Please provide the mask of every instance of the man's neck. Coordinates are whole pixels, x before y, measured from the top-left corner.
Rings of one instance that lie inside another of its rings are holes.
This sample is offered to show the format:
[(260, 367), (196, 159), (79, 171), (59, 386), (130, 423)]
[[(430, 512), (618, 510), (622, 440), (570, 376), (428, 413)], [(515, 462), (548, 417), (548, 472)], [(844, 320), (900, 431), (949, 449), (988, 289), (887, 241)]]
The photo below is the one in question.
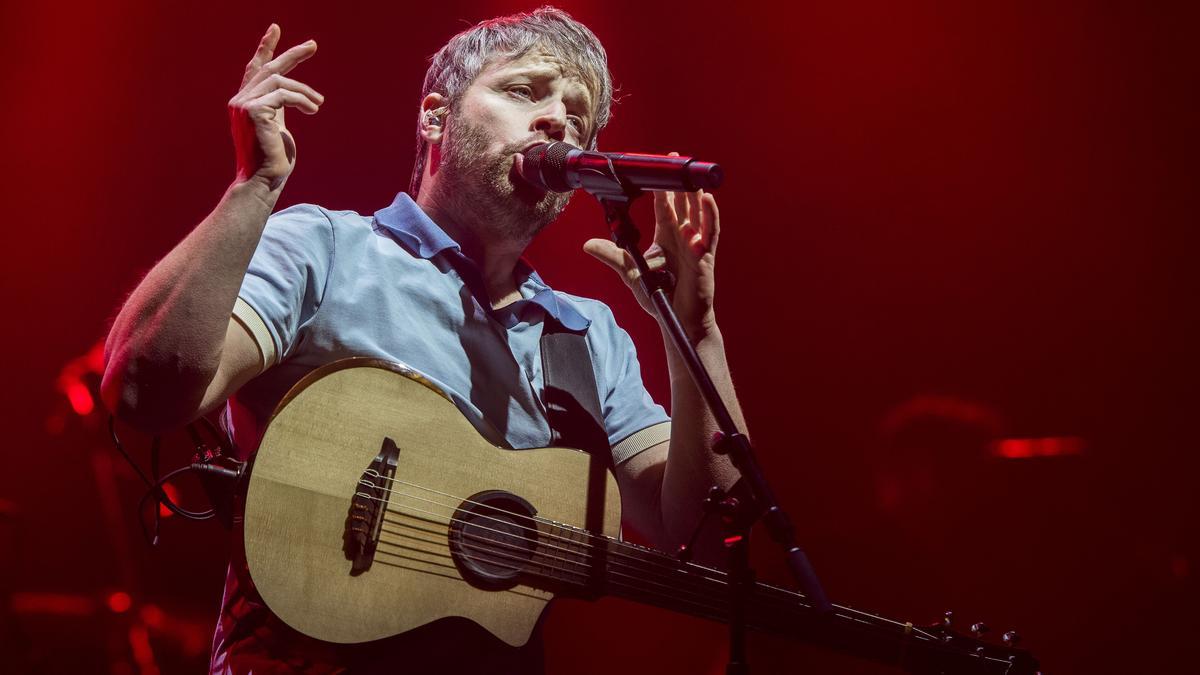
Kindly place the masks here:
[(459, 245), (463, 254), (473, 262), (480, 271), (492, 307), (497, 309), (521, 298), (514, 275), (517, 262), (527, 245), (528, 241), (515, 241), (501, 236), (491, 229), (475, 223), (468, 217), (462, 217), (449, 208), (428, 191), (422, 189), (416, 201), (425, 214)]

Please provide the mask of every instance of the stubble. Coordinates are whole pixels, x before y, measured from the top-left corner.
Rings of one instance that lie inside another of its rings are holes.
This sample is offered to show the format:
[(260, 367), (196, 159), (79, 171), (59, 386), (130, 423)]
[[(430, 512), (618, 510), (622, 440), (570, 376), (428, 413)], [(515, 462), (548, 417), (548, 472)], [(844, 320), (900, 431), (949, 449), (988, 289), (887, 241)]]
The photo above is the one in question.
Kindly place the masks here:
[(504, 238), (528, 242), (543, 228), (558, 217), (569, 201), (572, 193), (543, 192), (513, 174), (513, 157), (535, 138), (512, 143), (495, 153), (488, 152), (489, 141), (483, 131), (459, 118), (448, 124), (446, 140), (443, 147), (441, 171), (447, 172), (439, 181), (442, 203), (449, 203), (461, 217)]

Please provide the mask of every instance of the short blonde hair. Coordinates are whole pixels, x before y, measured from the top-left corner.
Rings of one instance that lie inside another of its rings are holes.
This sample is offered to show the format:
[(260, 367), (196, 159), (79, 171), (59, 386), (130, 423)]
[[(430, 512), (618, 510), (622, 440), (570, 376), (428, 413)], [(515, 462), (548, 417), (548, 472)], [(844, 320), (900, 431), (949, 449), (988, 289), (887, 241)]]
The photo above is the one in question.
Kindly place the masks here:
[[(588, 87), (594, 100), (594, 122), (586, 146), (594, 149), (599, 132), (609, 121), (613, 96), (613, 89), (605, 51), (597, 38), (587, 27), (573, 19), (568, 13), (550, 6), (544, 6), (531, 12), (514, 14), (483, 21), (451, 38), (432, 58), (425, 77), (421, 99), (433, 92), (444, 94), (453, 110), (472, 82), (487, 65), (499, 57), (508, 60), (520, 58), (536, 48), (575, 69)], [(426, 143), (421, 134), (421, 118), (418, 114), (416, 157), (409, 191), (414, 198), (419, 191), (425, 162)]]

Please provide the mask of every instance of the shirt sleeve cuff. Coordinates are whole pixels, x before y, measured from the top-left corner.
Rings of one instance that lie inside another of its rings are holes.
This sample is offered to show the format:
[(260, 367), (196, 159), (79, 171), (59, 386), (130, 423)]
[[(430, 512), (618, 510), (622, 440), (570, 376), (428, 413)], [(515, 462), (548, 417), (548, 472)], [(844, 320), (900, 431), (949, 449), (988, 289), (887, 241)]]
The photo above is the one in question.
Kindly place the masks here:
[(277, 357), (274, 342), (264, 321), (253, 307), (239, 296), (235, 302), (232, 313), (233, 318), (245, 328), (257, 345), (260, 353), (262, 371), (276, 364)]
[(643, 429), (632, 434), (616, 444), (611, 449), (614, 465), (619, 465), (652, 446), (670, 440), (671, 425), (670, 421), (665, 421)]

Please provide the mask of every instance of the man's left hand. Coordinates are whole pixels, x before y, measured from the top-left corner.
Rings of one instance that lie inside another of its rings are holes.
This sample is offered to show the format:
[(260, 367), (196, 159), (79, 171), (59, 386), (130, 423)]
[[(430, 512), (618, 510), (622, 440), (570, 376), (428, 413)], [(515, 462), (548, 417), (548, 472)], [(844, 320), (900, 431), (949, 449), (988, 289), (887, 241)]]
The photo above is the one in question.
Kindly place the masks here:
[[(715, 291), (714, 265), (719, 233), (719, 214), (715, 199), (711, 194), (699, 192), (654, 192), (654, 203), (656, 222), (654, 242), (643, 254), (651, 270), (665, 269), (673, 274), (676, 281), (672, 299), (674, 308), (683, 326), (695, 342), (715, 329), (716, 324), (713, 306)], [(639, 281), (640, 274), (631, 256), (611, 241), (603, 239), (591, 239), (585, 243), (584, 250), (617, 272), (634, 293), (643, 309), (655, 316), (651, 302), (644, 292)]]

